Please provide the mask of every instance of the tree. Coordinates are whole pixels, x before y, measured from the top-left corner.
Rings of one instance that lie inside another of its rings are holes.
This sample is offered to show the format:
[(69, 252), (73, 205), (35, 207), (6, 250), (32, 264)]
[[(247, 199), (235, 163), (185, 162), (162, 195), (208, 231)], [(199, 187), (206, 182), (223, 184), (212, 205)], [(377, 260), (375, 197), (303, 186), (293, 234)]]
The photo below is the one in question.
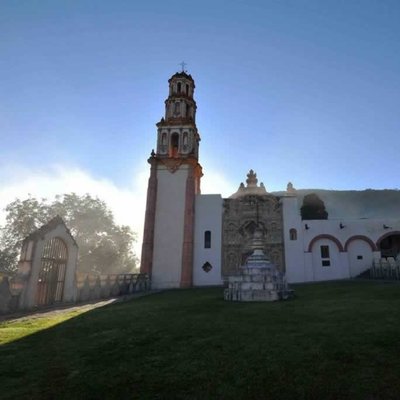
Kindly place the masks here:
[(328, 213), (326, 210), (324, 202), (319, 198), (317, 194), (313, 193), (304, 196), (303, 203), (301, 209), (301, 214), (302, 220), (323, 220), (328, 219)]
[(22, 242), (25, 237), (57, 215), (61, 216), (79, 246), (78, 270), (84, 272), (113, 273), (133, 272), (137, 261), (132, 249), (136, 236), (128, 226), (118, 226), (115, 222), (112, 213), (104, 202), (87, 194), (82, 196), (73, 193), (55, 197), (54, 201), (50, 203), (45, 199), (38, 200), (32, 196), (22, 201), (18, 199), (6, 206), (6, 223), (0, 234), (0, 271), (16, 271), (18, 257)]

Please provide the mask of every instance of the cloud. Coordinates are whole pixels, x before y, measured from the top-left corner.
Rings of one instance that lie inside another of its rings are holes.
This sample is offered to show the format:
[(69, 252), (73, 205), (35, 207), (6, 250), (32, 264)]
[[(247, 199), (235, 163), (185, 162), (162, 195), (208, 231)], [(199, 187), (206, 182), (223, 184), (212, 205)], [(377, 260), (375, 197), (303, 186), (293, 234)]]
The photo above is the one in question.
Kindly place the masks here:
[(54, 195), (74, 192), (80, 195), (88, 193), (105, 201), (113, 213), (117, 224), (129, 225), (138, 235), (138, 240), (134, 247), (136, 254), (140, 253), (144, 220), (147, 180), (148, 170), (143, 170), (136, 173), (131, 186), (127, 188), (120, 188), (108, 179), (98, 179), (78, 167), (71, 167), (56, 165), (43, 170), (39, 169), (33, 170), (21, 167), (9, 166), (0, 170), (9, 172), (0, 174), (0, 224), (4, 223), (5, 219), (4, 207), (16, 198), (24, 199), (31, 195), (38, 198), (54, 199)]
[[(30, 195), (39, 198), (46, 198), (51, 200), (58, 194), (75, 192), (80, 195), (88, 193), (105, 201), (113, 213), (117, 224), (129, 225), (137, 235), (137, 241), (134, 246), (135, 253), (140, 256), (143, 232), (147, 185), (149, 174), (148, 164), (144, 162), (137, 165), (143, 165), (142, 169), (135, 171), (131, 184), (127, 187), (121, 188), (110, 180), (95, 177), (77, 166), (55, 165), (42, 169), (33, 169), (17, 165), (1, 165), (0, 171), (0, 225), (5, 222), (5, 214), (4, 210), (5, 206), (17, 198), (25, 199)], [(236, 189), (222, 174), (208, 169), (206, 175), (201, 179), (202, 194), (219, 193), (226, 197), (233, 193)]]
[(235, 185), (228, 181), (228, 180), (224, 175), (219, 172), (216, 172), (212, 170), (207, 169), (207, 171), (204, 171), (204, 175), (201, 181), (201, 194), (221, 194), (224, 198), (228, 197), (234, 193), (238, 189), (239, 184)]

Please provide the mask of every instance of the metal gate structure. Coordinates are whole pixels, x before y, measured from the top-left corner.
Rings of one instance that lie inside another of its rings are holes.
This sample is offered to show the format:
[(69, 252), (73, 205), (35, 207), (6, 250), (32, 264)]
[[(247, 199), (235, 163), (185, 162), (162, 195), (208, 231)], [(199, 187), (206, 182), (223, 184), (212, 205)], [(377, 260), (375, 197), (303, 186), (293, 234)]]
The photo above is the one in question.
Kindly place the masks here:
[(66, 269), (68, 257), (67, 247), (64, 242), (64, 241), (58, 238), (51, 238), (44, 245), (41, 261), (41, 268), (39, 274), (37, 286), (36, 304), (37, 306), (50, 305), (62, 301)]

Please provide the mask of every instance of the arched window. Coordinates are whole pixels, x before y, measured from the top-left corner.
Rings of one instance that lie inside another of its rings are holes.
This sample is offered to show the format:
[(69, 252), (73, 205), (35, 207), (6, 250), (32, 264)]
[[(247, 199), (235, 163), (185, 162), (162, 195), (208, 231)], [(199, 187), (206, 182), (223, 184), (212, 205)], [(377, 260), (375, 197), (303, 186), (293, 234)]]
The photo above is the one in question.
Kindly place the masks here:
[(211, 248), (211, 231), (205, 231), (204, 234), (204, 248)]
[(189, 95), (189, 86), (190, 85), (186, 84), (186, 95)]
[(290, 240), (297, 240), (297, 230), (293, 228), (289, 231)]
[(177, 86), (177, 90), (179, 94), (181, 91), (181, 82), (178, 82)]

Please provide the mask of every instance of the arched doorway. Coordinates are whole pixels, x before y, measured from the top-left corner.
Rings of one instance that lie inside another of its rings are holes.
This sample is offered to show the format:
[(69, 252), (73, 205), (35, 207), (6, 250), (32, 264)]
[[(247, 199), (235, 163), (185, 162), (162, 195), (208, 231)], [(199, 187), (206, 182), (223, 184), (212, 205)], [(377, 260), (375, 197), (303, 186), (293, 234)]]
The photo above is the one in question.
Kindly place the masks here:
[(348, 264), (344, 262), (342, 255), (343, 253), (343, 246), (337, 238), (331, 235), (325, 234), (321, 234), (312, 239), (309, 244), (308, 249), (311, 255), (314, 279), (315, 281), (319, 281), (339, 279), (345, 279), (349, 278), (349, 273)]
[(51, 304), (62, 301), (64, 286), (66, 268), (68, 257), (67, 248), (63, 240), (57, 238), (53, 238), (46, 241), (44, 245), (41, 260), (41, 267), (38, 278), (37, 289), (36, 303), (38, 306)]
[(397, 256), (400, 252), (400, 232), (394, 232), (383, 235), (378, 241), (377, 244), (378, 249), (381, 251), (381, 257), (384, 258), (391, 257), (396, 258)]

